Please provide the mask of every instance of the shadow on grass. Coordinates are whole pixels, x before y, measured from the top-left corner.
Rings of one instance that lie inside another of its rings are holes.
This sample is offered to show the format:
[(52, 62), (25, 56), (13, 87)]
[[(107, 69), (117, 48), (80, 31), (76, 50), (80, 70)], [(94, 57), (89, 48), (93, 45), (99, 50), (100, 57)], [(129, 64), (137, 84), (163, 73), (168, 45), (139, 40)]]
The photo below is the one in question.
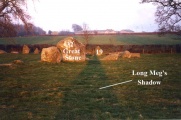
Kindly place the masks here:
[(94, 60), (88, 61), (86, 66), (83, 70), (71, 84), (71, 86), (63, 88), (60, 90), (64, 91), (64, 97), (62, 102), (62, 106), (58, 112), (57, 110), (57, 114), (56, 119), (106, 119), (119, 118), (120, 108), (116, 96), (112, 93), (110, 88), (101, 90), (99, 88), (105, 85), (108, 85), (108, 79), (104, 70), (102, 67), (100, 62), (97, 57), (94, 57)]

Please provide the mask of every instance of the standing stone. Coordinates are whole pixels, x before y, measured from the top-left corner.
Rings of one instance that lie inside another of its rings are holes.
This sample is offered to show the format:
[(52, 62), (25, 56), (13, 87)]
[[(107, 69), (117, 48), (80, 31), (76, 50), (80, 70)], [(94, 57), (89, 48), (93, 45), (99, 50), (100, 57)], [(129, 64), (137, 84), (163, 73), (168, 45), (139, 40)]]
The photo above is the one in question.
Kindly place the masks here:
[(103, 54), (103, 51), (98, 45), (95, 49), (95, 55), (99, 56)]
[(140, 58), (140, 53), (131, 53), (131, 58)]
[(22, 64), (25, 63), (21, 60), (14, 60), (13, 63), (16, 64)]
[(25, 54), (29, 54), (30, 50), (30, 49), (26, 44), (25, 46), (24, 44), (22, 53)]
[(38, 48), (37, 48), (34, 50), (34, 54), (39, 54), (39, 52), (40, 52)]
[(112, 61), (113, 59), (113, 61), (118, 60), (119, 56), (120, 53), (114, 53), (110, 54), (101, 59), (102, 60)]
[(0, 50), (0, 54), (4, 54), (8, 52), (3, 51), (5, 50)]
[(128, 51), (124, 51), (122, 55), (122, 58), (131, 58), (131, 53)]
[(61, 55), (58, 49), (59, 48), (52, 46), (54, 47), (43, 48), (41, 54), (41, 61), (55, 63), (60, 63), (61, 59)]
[(11, 51), (12, 54), (19, 54), (19, 52), (17, 51)]
[(72, 37), (68, 37), (62, 40), (57, 43), (57, 48), (59, 48), (61, 52), (62, 56), (62, 60), (64, 61), (71, 62), (81, 62), (86, 60), (85, 51), (85, 45), (82, 44)]

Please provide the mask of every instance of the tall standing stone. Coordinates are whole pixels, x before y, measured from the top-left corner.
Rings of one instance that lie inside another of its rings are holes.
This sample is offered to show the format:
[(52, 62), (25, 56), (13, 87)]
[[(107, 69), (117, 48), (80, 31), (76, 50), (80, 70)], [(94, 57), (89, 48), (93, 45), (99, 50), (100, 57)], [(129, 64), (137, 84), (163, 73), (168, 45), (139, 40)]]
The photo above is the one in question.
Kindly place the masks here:
[(61, 52), (62, 56), (62, 60), (68, 62), (81, 62), (86, 60), (85, 51), (85, 45), (82, 44), (72, 37), (68, 37), (62, 40), (57, 43), (57, 48), (59, 48)]
[(24, 45), (23, 48), (22, 53), (25, 54), (29, 54), (30, 50), (30, 48), (26, 45)]
[(60, 63), (61, 59), (61, 55), (58, 49), (59, 48), (52, 46), (54, 47), (43, 48), (41, 54), (41, 61), (53, 63)]

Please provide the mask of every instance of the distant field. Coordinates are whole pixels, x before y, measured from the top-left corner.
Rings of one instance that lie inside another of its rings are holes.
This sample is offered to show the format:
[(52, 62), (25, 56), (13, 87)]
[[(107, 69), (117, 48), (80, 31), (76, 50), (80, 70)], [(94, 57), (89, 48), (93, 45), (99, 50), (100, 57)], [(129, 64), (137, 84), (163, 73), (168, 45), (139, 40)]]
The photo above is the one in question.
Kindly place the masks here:
[[(143, 45), (148, 44), (146, 45), (158, 44), (173, 45), (177, 44), (181, 44), (181, 36), (173, 35), (166, 35), (162, 37), (159, 37), (159, 36), (155, 34), (156, 35), (100, 35), (92, 36), (90, 40), (89, 44), (104, 44), (121, 45)], [(8, 38), (0, 38), (0, 44), (15, 44), (13, 43), (20, 44), (55, 44), (59, 41), (66, 37), (67, 36), (34, 36), (30, 37), (24, 37)], [(81, 42), (84, 43), (84, 40), (82, 36), (72, 36)]]

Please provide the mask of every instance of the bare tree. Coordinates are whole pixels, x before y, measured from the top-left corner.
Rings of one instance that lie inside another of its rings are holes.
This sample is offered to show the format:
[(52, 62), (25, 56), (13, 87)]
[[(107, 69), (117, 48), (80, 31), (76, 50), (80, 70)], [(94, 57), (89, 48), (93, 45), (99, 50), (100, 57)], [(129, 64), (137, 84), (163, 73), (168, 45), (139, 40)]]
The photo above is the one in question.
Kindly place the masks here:
[(179, 0), (141, 0), (141, 3), (154, 3), (152, 4), (157, 5), (157, 9), (155, 13), (156, 18), (156, 22), (157, 22), (159, 27), (159, 31), (164, 32), (173, 32), (173, 31), (177, 32), (181, 30), (181, 25), (180, 27), (181, 19), (181, 1)]
[(27, 5), (27, 0), (0, 0), (0, 37), (4, 37), (13, 36), (17, 33), (16, 32), (13, 22), (14, 24), (14, 21), (19, 21), (19, 20), (23, 23), (25, 28), (26, 28), (27, 31), (31, 30), (32, 24), (28, 21), (32, 18), (26, 13)]
[(86, 49), (89, 42), (90, 41), (92, 36), (90, 32), (89, 27), (88, 25), (84, 23), (83, 26), (83, 38), (85, 42), (84, 41), (85, 47)]

